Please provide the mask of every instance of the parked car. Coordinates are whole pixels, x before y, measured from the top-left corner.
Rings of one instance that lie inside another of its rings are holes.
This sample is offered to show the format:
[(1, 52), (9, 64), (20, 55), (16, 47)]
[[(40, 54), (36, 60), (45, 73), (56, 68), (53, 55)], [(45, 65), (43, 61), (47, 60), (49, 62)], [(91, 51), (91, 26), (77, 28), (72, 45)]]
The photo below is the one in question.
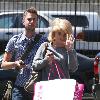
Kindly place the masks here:
[(97, 85), (100, 81), (100, 74), (99, 76), (100, 72), (100, 52), (95, 55), (94, 66), (94, 74), (95, 82)]
[(75, 11), (77, 12), (73, 11), (43, 11), (42, 13), (52, 19), (57, 18), (62, 18), (66, 19), (70, 21), (74, 27), (74, 33), (73, 33), (76, 39), (75, 45), (75, 49), (82, 54), (86, 55), (90, 57), (95, 57), (95, 56), (100, 49), (100, 45), (97, 44), (100, 44), (100, 18), (97, 12), (91, 12)]
[(94, 66), (94, 79), (93, 77), (94, 82), (93, 87), (92, 85), (93, 88), (93, 92), (95, 93), (93, 93), (96, 99), (94, 100), (100, 100), (100, 52), (99, 52), (95, 55)]
[[(75, 11), (39, 11), (38, 13), (39, 15), (38, 20), (38, 24), (36, 29), (36, 33), (45, 34), (46, 38), (50, 30), (50, 26), (51, 22), (54, 18), (63, 18), (67, 19), (72, 23), (73, 27), (73, 33), (76, 39), (75, 44), (75, 49), (80, 53), (86, 55), (90, 57), (94, 57), (96, 55), (100, 48), (99, 44), (98, 46), (100, 39), (99, 35), (100, 31), (100, 19), (98, 15), (98, 13), (94, 12), (83, 12), (77, 11), (75, 14)], [(24, 30), (24, 27), (22, 23), (22, 19), (23, 11), (15, 11), (13, 12), (1, 12), (0, 15), (0, 44), (2, 49), (0, 49), (0, 51), (4, 51), (5, 46), (7, 42), (12, 36), (21, 32)]]

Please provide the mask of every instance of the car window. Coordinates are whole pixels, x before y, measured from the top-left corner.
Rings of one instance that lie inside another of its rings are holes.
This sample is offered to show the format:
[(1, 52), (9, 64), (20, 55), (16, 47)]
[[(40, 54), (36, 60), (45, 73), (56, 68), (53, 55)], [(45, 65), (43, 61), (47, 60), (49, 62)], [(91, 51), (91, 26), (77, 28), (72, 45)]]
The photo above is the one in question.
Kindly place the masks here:
[(46, 19), (41, 16), (38, 16), (38, 23), (37, 27), (40, 28), (45, 28), (49, 27), (49, 23)]
[(15, 14), (15, 17), (11, 19), (15, 20), (13, 22), (13, 26), (12, 24), (11, 28), (24, 28), (22, 21), (23, 14)]
[(16, 16), (12, 15), (1, 15), (0, 18), (0, 28), (10, 28), (13, 24), (13, 18)]
[[(16, 14), (5, 14), (0, 16), (0, 28), (23, 28), (24, 27), (22, 23), (22, 18), (23, 14), (18, 14), (14, 13)], [(40, 17), (39, 15), (38, 20), (37, 28), (45, 28), (49, 27), (49, 23), (46, 19), (41, 16)]]
[(79, 16), (81, 15), (74, 16), (76, 15), (52, 15), (52, 18), (63, 18), (69, 20), (73, 26), (82, 27), (88, 27), (89, 26), (89, 22), (86, 16), (81, 16), (83, 15)]

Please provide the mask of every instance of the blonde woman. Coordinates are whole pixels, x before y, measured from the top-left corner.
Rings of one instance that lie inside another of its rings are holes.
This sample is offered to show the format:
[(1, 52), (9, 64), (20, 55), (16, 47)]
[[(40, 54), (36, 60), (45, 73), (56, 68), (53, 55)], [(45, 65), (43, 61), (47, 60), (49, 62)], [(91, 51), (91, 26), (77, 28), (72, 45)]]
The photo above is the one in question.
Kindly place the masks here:
[[(42, 80), (48, 80), (48, 75), (50, 71), (51, 66), (55, 68), (53, 69), (56, 70), (55, 64), (51, 63), (55, 60), (60, 67), (60, 68), (63, 72), (64, 73), (64, 77), (62, 76), (61, 78), (68, 78), (66, 79), (70, 78), (69, 72), (72, 71), (70, 72), (75, 72), (78, 68), (78, 64), (77, 59), (76, 52), (73, 47), (74, 43), (74, 38), (72, 34), (72, 27), (71, 23), (67, 20), (66, 19), (62, 19), (56, 18), (52, 23), (52, 29), (48, 36), (48, 38), (49, 42), (45, 42), (41, 44), (41, 45), (37, 51), (37, 52), (34, 58), (32, 65), (34, 69), (35, 70), (40, 71), (38, 70), (42, 70)], [(55, 73), (53, 70), (50, 77), (54, 79), (55, 79), (59, 78), (57, 74), (55, 77)]]

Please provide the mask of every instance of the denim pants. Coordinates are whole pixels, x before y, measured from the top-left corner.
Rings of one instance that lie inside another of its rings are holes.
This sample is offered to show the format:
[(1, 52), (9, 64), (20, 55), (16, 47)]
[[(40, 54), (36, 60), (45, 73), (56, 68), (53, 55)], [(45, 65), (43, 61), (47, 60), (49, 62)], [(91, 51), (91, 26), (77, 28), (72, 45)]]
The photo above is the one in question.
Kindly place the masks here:
[(16, 86), (15, 86), (12, 91), (12, 100), (32, 100), (33, 98), (33, 94), (25, 91), (24, 88)]

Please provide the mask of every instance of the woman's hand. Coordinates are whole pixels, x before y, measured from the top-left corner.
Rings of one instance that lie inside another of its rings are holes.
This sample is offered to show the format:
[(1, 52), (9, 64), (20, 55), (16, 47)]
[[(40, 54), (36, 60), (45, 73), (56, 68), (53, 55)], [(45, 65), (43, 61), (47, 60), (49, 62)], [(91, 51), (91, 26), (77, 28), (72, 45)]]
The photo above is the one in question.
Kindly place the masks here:
[(52, 64), (53, 59), (54, 61), (54, 57), (53, 53), (48, 50), (47, 51), (46, 56), (49, 63), (50, 64)]
[(72, 34), (66, 41), (65, 46), (65, 47), (67, 50), (68, 51), (72, 50), (74, 47), (74, 40), (75, 40)]

